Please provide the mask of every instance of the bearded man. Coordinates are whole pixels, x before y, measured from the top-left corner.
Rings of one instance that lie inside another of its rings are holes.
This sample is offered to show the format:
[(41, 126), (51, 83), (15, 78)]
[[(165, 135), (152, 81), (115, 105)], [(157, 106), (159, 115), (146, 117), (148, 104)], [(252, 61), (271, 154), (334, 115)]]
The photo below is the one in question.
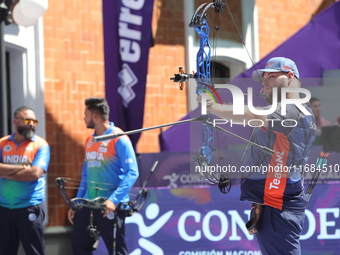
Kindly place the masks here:
[(15, 111), (13, 120), (14, 132), (0, 139), (0, 224), (1, 228), (0, 235), (0, 254), (17, 254), (20, 242), (24, 250), (26, 255), (41, 255), (45, 254), (43, 234), (43, 224), (45, 213), (43, 206), (43, 202), (45, 199), (45, 180), (44, 176), (47, 171), (50, 159), (50, 148), (47, 142), (39, 136), (35, 135), (36, 127), (38, 123), (34, 110), (26, 106), (21, 106)]

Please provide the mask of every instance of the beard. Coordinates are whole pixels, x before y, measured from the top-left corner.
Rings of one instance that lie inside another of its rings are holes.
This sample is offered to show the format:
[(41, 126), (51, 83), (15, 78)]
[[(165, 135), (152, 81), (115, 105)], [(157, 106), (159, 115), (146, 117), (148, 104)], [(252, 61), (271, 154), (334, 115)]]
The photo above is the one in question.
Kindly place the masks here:
[(94, 121), (91, 119), (87, 124), (87, 128), (92, 129), (94, 129), (95, 125)]
[(18, 125), (17, 128), (17, 132), (24, 137), (26, 138), (24, 139), (32, 139), (33, 135), (34, 137), (35, 131), (35, 127), (33, 126), (24, 126)]

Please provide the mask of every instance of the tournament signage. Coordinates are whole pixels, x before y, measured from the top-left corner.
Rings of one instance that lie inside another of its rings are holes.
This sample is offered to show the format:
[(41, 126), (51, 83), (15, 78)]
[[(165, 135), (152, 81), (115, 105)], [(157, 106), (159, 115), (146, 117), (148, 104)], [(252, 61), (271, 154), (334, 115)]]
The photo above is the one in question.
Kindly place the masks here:
[[(105, 81), (106, 97), (111, 109), (110, 118), (118, 126), (124, 130), (132, 130), (141, 128), (143, 123), (145, 91), (149, 49), (152, 44), (152, 34), (151, 23), (153, 7), (153, 0), (103, 0), (104, 46), (105, 72)], [(135, 134), (130, 137), (135, 147), (140, 134)]]
[[(245, 227), (250, 209), (250, 203), (239, 201), (239, 186), (232, 189), (228, 195), (224, 195), (216, 188), (211, 188), (151, 190), (151, 197), (141, 211), (126, 219), (126, 236), (130, 254), (151, 254), (160, 255), (164, 254), (181, 255), (261, 255), (260, 250), (253, 235), (249, 235)], [(338, 254), (340, 239), (340, 196), (340, 187), (336, 185), (318, 185), (315, 189), (306, 211), (306, 217), (301, 239), (301, 243), (303, 254)]]

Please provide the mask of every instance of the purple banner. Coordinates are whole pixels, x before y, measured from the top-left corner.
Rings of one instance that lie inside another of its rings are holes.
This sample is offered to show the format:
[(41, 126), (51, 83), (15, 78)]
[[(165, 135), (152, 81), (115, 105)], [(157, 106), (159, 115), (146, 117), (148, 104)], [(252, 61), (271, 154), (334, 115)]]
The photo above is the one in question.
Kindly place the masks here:
[[(141, 128), (143, 124), (145, 93), (149, 49), (152, 45), (152, 33), (151, 24), (153, 8), (153, 0), (137, 0), (133, 1), (121, 0), (103, 0), (104, 46), (105, 72), (105, 83), (106, 97), (111, 109), (110, 116), (110, 120), (125, 131), (128, 131)], [(141, 134), (130, 135), (133, 145), (135, 146)]]
[[(335, 70), (340, 68), (340, 61), (337, 54), (333, 54), (340, 51), (340, 46), (339, 35), (333, 31), (339, 31), (340, 23), (340, 2), (334, 2), (334, 4), (330, 6), (316, 16), (304, 27), (258, 62), (254, 66), (238, 76), (238, 78), (248, 78), (252, 77), (252, 72), (256, 69), (263, 68), (268, 60), (273, 57), (282, 56), (293, 59), (299, 68), (300, 78), (320, 78), (318, 79), (314, 79), (315, 83), (302, 83), (303, 87), (307, 84), (308, 87), (320, 85), (323, 76), (323, 72), (327, 70)], [(230, 84), (234, 84), (232, 80)]]
[[(152, 254), (159, 255), (163, 254), (182, 255), (242, 255), (261, 255), (260, 251), (254, 236), (249, 235), (244, 225), (248, 220), (250, 203), (239, 201), (239, 187), (235, 187), (229, 194), (225, 195), (219, 192), (217, 188), (151, 190), (151, 197), (141, 211), (126, 219), (126, 234), (129, 254)], [(306, 255), (317, 254), (339, 254), (340, 246), (340, 187), (336, 185), (318, 185), (307, 207), (304, 226), (301, 237), (302, 254)]]
[[(166, 189), (149, 190), (150, 196), (142, 209), (131, 217), (126, 218), (126, 239), (130, 255), (138, 255), (148, 254), (159, 255), (165, 254), (178, 255), (262, 255), (254, 236), (248, 234), (245, 225), (249, 218), (250, 206), (249, 202), (240, 201), (240, 186), (235, 186), (227, 195), (220, 193), (216, 186), (210, 188)], [(325, 254), (330, 255), (339, 254), (340, 248), (340, 186), (335, 184), (321, 184), (316, 187), (307, 207), (304, 225), (300, 239), (303, 255)], [(108, 254), (102, 240), (99, 247), (93, 254), (98, 255)]]

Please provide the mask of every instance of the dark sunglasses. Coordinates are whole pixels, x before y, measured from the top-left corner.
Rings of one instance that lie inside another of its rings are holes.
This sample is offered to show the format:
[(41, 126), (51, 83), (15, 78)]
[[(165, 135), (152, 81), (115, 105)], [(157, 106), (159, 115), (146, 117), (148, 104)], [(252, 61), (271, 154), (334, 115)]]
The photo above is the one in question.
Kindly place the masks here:
[(37, 125), (38, 124), (38, 120), (33, 119), (29, 118), (24, 118), (16, 117), (16, 119), (20, 119), (24, 121), (25, 124), (30, 124), (32, 121), (34, 125)]

